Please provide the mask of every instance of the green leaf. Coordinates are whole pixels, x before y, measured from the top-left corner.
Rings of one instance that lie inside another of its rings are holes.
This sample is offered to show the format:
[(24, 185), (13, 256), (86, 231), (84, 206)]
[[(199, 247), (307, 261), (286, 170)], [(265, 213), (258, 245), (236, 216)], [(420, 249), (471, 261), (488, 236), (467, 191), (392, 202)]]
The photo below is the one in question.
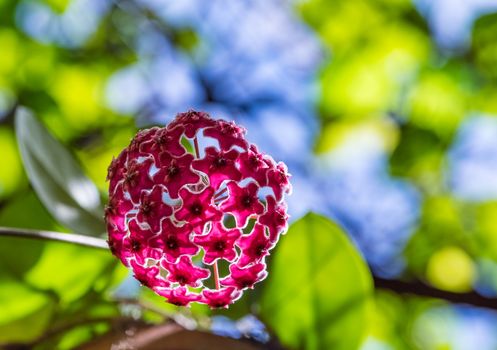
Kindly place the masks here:
[(55, 304), (53, 299), (43, 292), (34, 290), (28, 286), (8, 277), (0, 266), (1, 275), (0, 280), (1, 285), (0, 292), (0, 306), (2, 310), (0, 314), (0, 343), (29, 341), (36, 337), (40, 336), (47, 326), (55, 310)]
[(325, 217), (310, 213), (292, 225), (287, 235), (282, 238), (270, 264), (269, 276), (264, 288), (261, 303), (261, 317), (276, 333), (284, 345), (291, 348), (349, 350), (357, 349), (367, 328), (367, 315), (372, 294), (372, 280), (369, 270), (357, 251), (340, 228)]
[(52, 215), (65, 226), (79, 233), (96, 236), (101, 235), (105, 230), (103, 218), (103, 210), (98, 190), (91, 180), (84, 175), (79, 164), (68, 150), (52, 136), (40, 122), (26, 108), (19, 108), (16, 114), (16, 131), (19, 146), (27, 174), (40, 199)]
[[(56, 224), (47, 212), (34, 193), (31, 191), (25, 195), (20, 195), (13, 198), (0, 212), (0, 226), (15, 227), (20, 227), (47, 230), (57, 230), (58, 228)], [(36, 264), (43, 251), (44, 246), (39, 240), (24, 239), (13, 237), (0, 237), (0, 264), (17, 278), (22, 278), (23, 275)], [(29, 220), (26, 220), (26, 213), (29, 212)], [(22, 251), (22, 260), (18, 257)], [(16, 249), (11, 248), (16, 247)]]
[(115, 267), (115, 260), (109, 251), (93, 249), (85, 247), (57, 242), (48, 242), (44, 244), (44, 250), (37, 263), (25, 276), (26, 281), (32, 285), (44, 290), (51, 290), (56, 292), (62, 303), (70, 303), (79, 298), (89, 290), (94, 287), (95, 282), (110, 264)]

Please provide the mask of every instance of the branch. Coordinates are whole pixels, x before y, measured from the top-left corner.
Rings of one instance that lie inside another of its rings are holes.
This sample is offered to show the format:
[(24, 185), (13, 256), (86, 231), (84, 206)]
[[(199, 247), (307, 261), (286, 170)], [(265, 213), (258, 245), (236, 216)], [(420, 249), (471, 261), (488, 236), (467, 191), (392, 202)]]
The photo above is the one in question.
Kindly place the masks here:
[[(388, 279), (373, 275), (375, 288), (390, 290), (400, 294), (408, 294), (425, 297), (441, 299), (454, 303), (460, 303), (497, 310), (497, 298), (491, 298), (485, 297), (473, 291), (465, 293), (457, 293), (440, 290), (427, 285), (419, 280), (407, 281)], [(69, 243), (100, 249), (108, 249), (107, 243), (104, 239), (77, 234), (13, 228), (0, 227), (0, 236), (7, 236), (34, 239), (47, 240), (52, 240)]]
[(374, 276), (374, 280), (375, 288), (390, 290), (400, 294), (408, 294), (425, 297), (441, 299), (454, 303), (460, 303), (497, 310), (497, 298), (487, 298), (473, 291), (464, 293), (457, 293), (445, 291), (431, 287), (418, 280), (410, 281), (409, 282), (398, 280), (387, 279), (376, 276)]
[(0, 227), (0, 236), (6, 236), (22, 238), (57, 241), (69, 243), (95, 248), (104, 249), (109, 249), (107, 242), (103, 239), (79, 234), (65, 233), (49, 231), (24, 229), (5, 227)]

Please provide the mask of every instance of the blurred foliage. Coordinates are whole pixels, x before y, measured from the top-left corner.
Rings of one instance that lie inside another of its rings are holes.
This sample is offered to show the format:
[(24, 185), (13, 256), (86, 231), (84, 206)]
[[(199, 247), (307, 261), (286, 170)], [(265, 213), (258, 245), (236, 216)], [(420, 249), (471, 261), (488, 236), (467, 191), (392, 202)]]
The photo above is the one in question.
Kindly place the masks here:
[[(316, 80), (317, 112), (320, 126), (314, 141), (314, 151), (325, 157), (351, 140), (359, 144), (372, 133), (377, 136), (389, 170), (388, 177), (414, 185), (421, 198), (420, 217), (409, 230), (408, 244), (399, 248), (402, 279), (417, 278), (437, 288), (455, 292), (478, 291), (494, 297), (497, 293), (497, 198), (477, 200), (456, 195), (451, 183), (451, 155), (466, 122), (476, 115), (497, 116), (497, 14), (482, 15), (473, 25), (467, 48), (451, 52), (439, 46), (426, 19), (411, 0), (311, 0), (295, 2), (296, 11), (315, 33), (326, 52)], [(182, 58), (194, 67), (202, 66), (210, 44), (208, 28), (168, 23), (157, 9), (143, 5), (146, 1), (109, 1), (87, 39), (71, 42), (71, 31), (65, 32), (62, 19), (76, 0), (0, 1), (0, 226), (102, 234), (101, 205), (106, 199), (106, 167), (142, 125), (150, 123), (148, 116), (165, 109), (164, 102), (157, 102), (157, 84), (150, 73), (134, 91), (121, 90), (131, 100), (149, 88), (153, 97), (131, 114), (109, 107), (108, 95), (109, 81), (124, 68), (142, 69), (143, 62), (151, 62), (154, 54)], [(131, 298), (146, 308), (115, 302), (116, 290), (131, 282), (124, 268), (106, 252), (60, 243), (0, 237), (0, 343), (36, 344), (41, 349), (71, 349), (114, 328), (116, 320), (138, 317), (148, 322), (163, 322), (165, 317), (195, 320), (201, 327), (209, 327), (213, 317), (224, 315), (236, 320), (251, 312), (260, 317), (288, 348), (319, 348), (354, 349), (361, 345), (366, 349), (452, 349), (449, 336), (434, 332), (460, 313), (441, 302), (397, 295), (381, 291), (372, 294), (370, 276), (355, 248), (348, 242), (339, 228), (322, 217), (312, 213), (293, 225), (272, 256), (270, 276), (264, 285), (249, 292), (230, 309), (213, 311), (199, 305), (184, 311), (168, 304), (148, 290), (133, 286), (139, 292)], [(22, 19), (24, 9), (39, 4), (49, 9), (60, 36), (37, 36), (28, 30)], [(217, 87), (201, 69), (193, 73), (208, 103), (231, 106), (236, 102), (223, 100), (223, 80)], [(37, 116), (14, 128), (14, 107), (26, 106)], [(87, 195), (74, 192), (70, 179), (85, 182), (97, 199), (89, 204)], [(158, 78), (174, 80), (174, 92), (164, 92), (165, 99), (174, 100), (187, 83), (173, 75)], [(177, 64), (176, 69), (190, 71), (173, 60), (161, 62), (157, 66)], [(151, 43), (141, 44), (140, 37), (158, 35)], [(224, 67), (224, 56), (209, 64)], [(75, 216), (59, 211), (62, 202)], [(251, 108), (244, 100), (240, 109), (246, 114)], [(384, 217), (385, 228), (394, 218)], [(187, 108), (181, 100), (174, 108)], [(467, 147), (478, 149), (476, 142)], [(370, 198), (375, 203), (384, 198)]]
[(488, 256), (495, 246), (497, 227), (483, 219), (491, 215), (494, 203), (476, 203), (452, 196), (448, 187), (447, 155), (462, 122), (478, 113), (496, 113), (494, 96), (497, 92), (495, 81), (495, 63), (497, 59), (496, 15), (491, 13), (477, 20), (473, 28), (471, 45), (466, 52), (455, 54), (441, 50), (431, 36), (425, 20), (410, 1), (337, 1), (311, 0), (298, 5), (303, 17), (318, 33), (331, 58), (323, 66), (320, 76), (321, 94), (319, 104), (323, 125), (315, 146), (318, 152), (331, 152), (342, 144), (341, 137), (351, 130), (357, 130), (367, 125), (390, 125), (391, 131), (379, 133), (385, 141), (383, 148), (389, 157), (390, 173), (394, 176), (403, 177), (416, 184), (424, 199), (420, 221), (405, 251), (409, 273), (426, 280), (439, 288), (456, 291), (472, 289), (476, 280), (475, 260), (476, 256)]

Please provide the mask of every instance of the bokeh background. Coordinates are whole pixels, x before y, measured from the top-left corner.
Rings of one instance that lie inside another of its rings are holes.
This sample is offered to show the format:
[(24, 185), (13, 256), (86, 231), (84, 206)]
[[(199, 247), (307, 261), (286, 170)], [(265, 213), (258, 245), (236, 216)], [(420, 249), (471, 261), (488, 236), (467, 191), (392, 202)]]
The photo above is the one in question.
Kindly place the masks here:
[[(65, 231), (43, 208), (29, 184), (17, 148), (12, 112), (17, 105), (31, 108), (55, 136), (71, 149), (103, 194), (106, 190), (105, 175), (110, 160), (127, 144), (137, 128), (168, 123), (176, 113), (191, 108), (205, 110), (218, 117), (236, 120), (248, 129), (248, 138), (276, 159), (285, 161), (291, 171), (294, 193), (288, 200), (293, 221), (312, 210), (340, 222), (377, 276), (391, 279), (420, 280), (438, 289), (455, 292), (473, 291), (490, 298), (497, 296), (497, 0), (260, 0), (214, 1), (192, 0), (0, 0), (0, 225)], [(420, 297), (408, 297), (378, 289), (375, 294), (376, 304), (362, 349), (497, 349), (497, 312)], [(11, 319), (6, 315), (19, 312), (8, 288), (1, 284), (0, 295), (5, 312), (0, 312), (0, 332), (7, 332)], [(23, 262), (13, 268), (20, 273), (42, 255), (34, 243), (16, 252)], [(79, 299), (78, 284), (95, 284), (95, 280), (74, 281), (68, 271), (66, 281), (74, 291), (65, 302), (71, 306)], [(4, 257), (11, 253), (15, 239), (0, 238), (0, 251)], [(31, 272), (24, 282), (46, 277), (46, 266)], [(23, 302), (37, 310), (45, 302), (33, 297)], [(119, 288), (130, 294), (137, 288), (130, 282)], [(17, 296), (35, 287), (17, 284)], [(71, 270), (47, 259), (47, 266)], [(86, 329), (72, 338), (85, 339)], [(35, 319), (51, 318), (42, 311)], [(65, 348), (78, 341), (67, 338)]]

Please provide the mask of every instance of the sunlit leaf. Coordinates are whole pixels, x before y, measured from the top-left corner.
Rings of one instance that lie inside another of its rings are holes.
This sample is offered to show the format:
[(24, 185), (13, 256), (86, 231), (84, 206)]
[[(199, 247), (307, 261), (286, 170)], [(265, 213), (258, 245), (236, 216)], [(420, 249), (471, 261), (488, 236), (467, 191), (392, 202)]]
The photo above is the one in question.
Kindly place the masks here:
[(495, 35), (497, 28), (497, 13), (493, 13), (481, 17), (475, 22), (472, 39), (472, 49), (474, 53), (476, 63), (479, 69), (486, 75), (494, 79), (497, 78), (497, 42), (495, 39)]
[(475, 226), (475, 236), (478, 246), (478, 251), (482, 255), (490, 258), (497, 262), (497, 201), (479, 204), (476, 208), (476, 214), (474, 220)]
[(434, 133), (428, 130), (424, 130), (409, 124), (401, 126), (399, 141), (390, 158), (390, 170), (393, 176), (401, 176), (409, 178), (426, 190), (438, 190), (442, 185), (442, 172), (445, 158), (446, 144)]
[[(0, 211), (0, 226), (9, 227), (22, 227), (26, 228), (50, 230), (57, 229), (57, 225), (53, 220), (33, 192), (20, 196), (14, 199)], [(10, 273), (20, 279), (37, 261), (41, 255), (44, 247), (43, 243), (39, 241), (10, 237), (0, 237), (0, 261), (5, 269)], [(26, 212), (29, 212), (30, 219), (26, 221)], [(17, 249), (12, 249), (12, 247), (20, 247)], [(19, 257), (22, 251), (22, 258)]]
[(62, 302), (70, 302), (80, 297), (87, 291), (94, 286), (95, 281), (109, 264), (113, 263), (114, 259), (110, 252), (68, 244), (50, 242), (45, 244), (43, 252), (36, 265), (27, 273), (25, 278), (30, 284), (42, 289), (51, 290), (55, 291), (59, 296)]
[(29, 341), (40, 335), (47, 326), (54, 311), (55, 303), (48, 295), (40, 291), (38, 291), (7, 276), (0, 263), (0, 306), (1, 310), (0, 315), (0, 343)]
[(454, 199), (447, 195), (443, 195), (426, 198), (422, 210), (421, 222), (418, 229), (413, 235), (405, 249), (405, 255), (407, 259), (410, 270), (420, 276), (424, 276), (426, 271), (428, 262), (432, 256), (439, 250), (449, 245), (462, 247), (471, 251), (475, 248), (475, 242), (471, 240), (465, 228), (462, 216), (463, 208)]
[(264, 287), (260, 310), (262, 318), (276, 333), (283, 343), (291, 348), (349, 350), (356, 349), (361, 342), (367, 325), (367, 316), (372, 287), (371, 277), (367, 266), (341, 229), (329, 220), (316, 214), (309, 214), (291, 226), (287, 235), (282, 238), (271, 262), (269, 277)]
[(52, 215), (64, 225), (77, 232), (89, 235), (99, 235), (105, 231), (103, 220), (103, 211), (98, 191), (94, 184), (83, 174), (79, 165), (70, 153), (56, 140), (51, 136), (43, 126), (28, 110), (21, 108), (16, 115), (16, 129), (18, 141), (25, 167), (29, 178), (34, 188), (41, 200)]
[(443, 72), (438, 71), (428, 71), (423, 74), (417, 84), (413, 86), (408, 95), (408, 99), (406, 108), (406, 112), (409, 116), (410, 121), (417, 126), (424, 129), (433, 131), (442, 138), (450, 138), (457, 129), (461, 120), (465, 117), (468, 105), (468, 94), (464, 87), (460, 78), (457, 74), (450, 71)]
[(22, 172), (22, 166), (19, 154), (15, 143), (15, 139), (12, 130), (0, 126), (0, 150), (1, 150), (3, 166), (0, 166), (0, 198), (4, 197), (15, 191), (23, 179)]
[(64, 12), (64, 11), (70, 2), (69, 0), (44, 0), (54, 11), (60, 13)]
[(107, 73), (98, 66), (92, 68), (76, 65), (58, 66), (58, 68), (53, 78), (49, 91), (57, 103), (62, 112), (62, 116), (70, 127), (79, 131), (94, 127), (103, 121), (100, 114), (102, 111), (102, 101), (104, 81)]
[(333, 150), (333, 149), (342, 145), (349, 140), (354, 139), (372, 137), (378, 138), (381, 142), (384, 149), (389, 153), (394, 148), (399, 140), (399, 134), (398, 129), (392, 121), (386, 118), (370, 118), (372, 119), (354, 120), (355, 121), (342, 120), (326, 124), (322, 129), (320, 134), (317, 140), (315, 149), (317, 153), (325, 153)]
[(441, 249), (432, 255), (428, 263), (426, 275), (429, 282), (434, 286), (440, 289), (456, 292), (467, 292), (471, 291), (473, 283), (475, 279), (475, 266), (470, 256), (461, 248), (453, 246), (448, 246)]
[(2, 55), (0, 55), (0, 74), (8, 74), (15, 70), (17, 64), (22, 53), (21, 43), (17, 34), (14, 29), (6, 28), (0, 28), (0, 46), (2, 49)]

